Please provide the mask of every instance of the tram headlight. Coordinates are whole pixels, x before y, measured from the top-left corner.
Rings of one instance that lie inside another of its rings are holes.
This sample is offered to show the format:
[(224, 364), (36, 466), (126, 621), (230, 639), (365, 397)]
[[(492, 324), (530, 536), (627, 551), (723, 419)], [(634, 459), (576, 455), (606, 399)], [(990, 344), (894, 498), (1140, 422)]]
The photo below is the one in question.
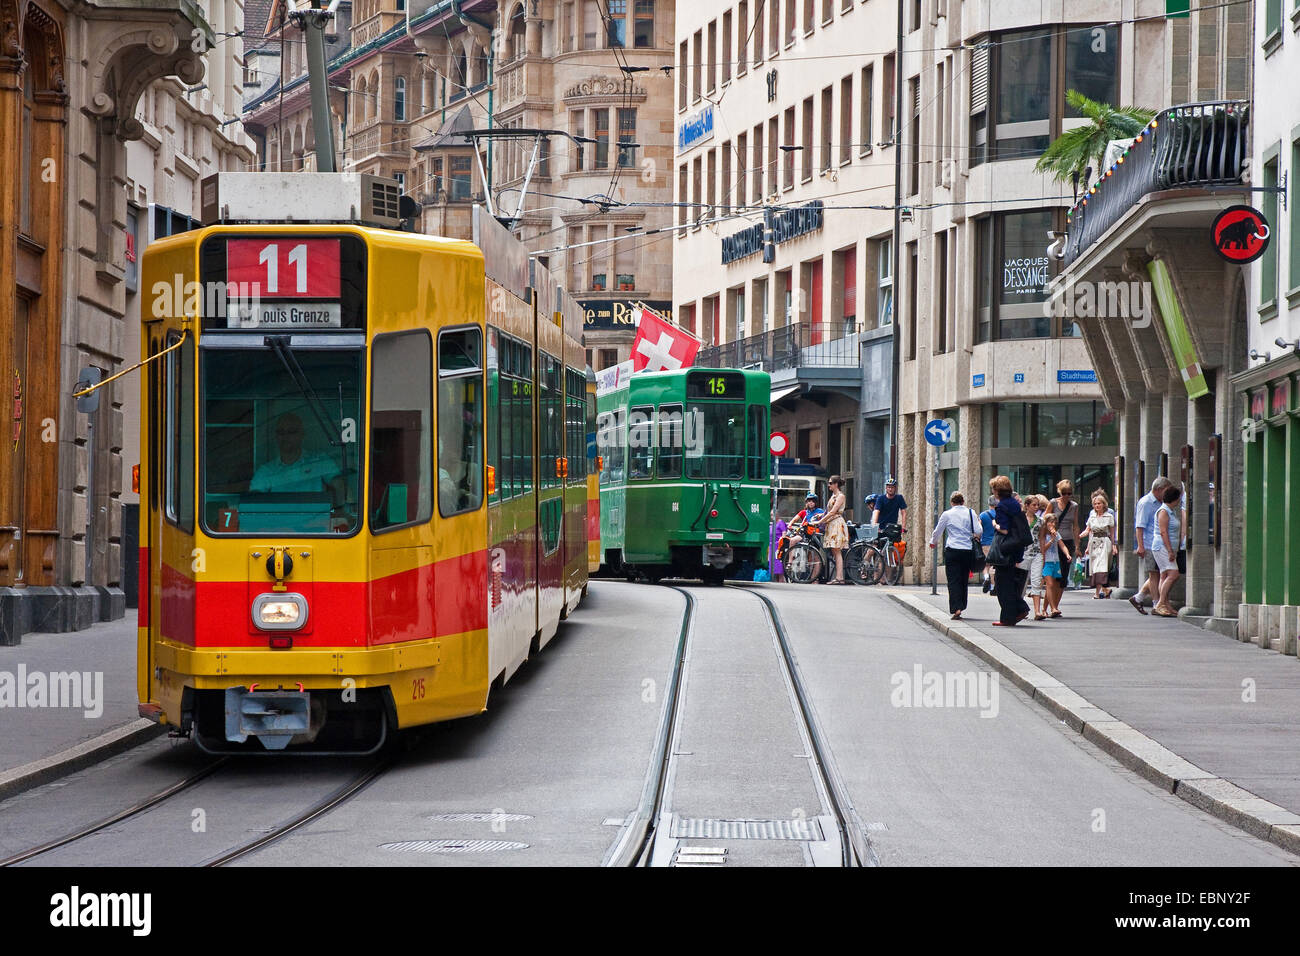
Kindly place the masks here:
[(308, 603), (303, 595), (289, 593), (264, 593), (255, 598), (252, 609), (253, 624), (261, 630), (298, 630), (305, 624), (308, 617)]

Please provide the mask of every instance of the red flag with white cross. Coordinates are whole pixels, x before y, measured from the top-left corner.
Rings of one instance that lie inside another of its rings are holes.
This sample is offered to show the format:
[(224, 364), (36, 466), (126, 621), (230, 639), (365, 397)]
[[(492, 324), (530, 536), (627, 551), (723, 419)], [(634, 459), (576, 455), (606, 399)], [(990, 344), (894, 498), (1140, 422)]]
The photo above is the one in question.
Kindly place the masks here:
[(652, 311), (641, 307), (637, 334), (632, 344), (631, 355), (634, 371), (648, 371), (675, 370), (692, 366), (702, 341), (679, 327), (670, 323)]

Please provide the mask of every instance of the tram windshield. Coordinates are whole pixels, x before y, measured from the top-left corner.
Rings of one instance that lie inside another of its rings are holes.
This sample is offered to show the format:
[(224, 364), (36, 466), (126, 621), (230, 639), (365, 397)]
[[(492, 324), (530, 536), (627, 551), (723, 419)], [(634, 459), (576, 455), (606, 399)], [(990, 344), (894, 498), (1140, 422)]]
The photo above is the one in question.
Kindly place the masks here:
[(361, 386), (363, 371), (361, 349), (291, 349), (281, 341), (272, 348), (202, 349), (202, 508), (205, 530), (214, 534), (348, 535), (357, 530), (360, 514)]
[(685, 450), (687, 477), (713, 479), (740, 479), (744, 477), (745, 453), (745, 405), (738, 403), (689, 403), (686, 418)]

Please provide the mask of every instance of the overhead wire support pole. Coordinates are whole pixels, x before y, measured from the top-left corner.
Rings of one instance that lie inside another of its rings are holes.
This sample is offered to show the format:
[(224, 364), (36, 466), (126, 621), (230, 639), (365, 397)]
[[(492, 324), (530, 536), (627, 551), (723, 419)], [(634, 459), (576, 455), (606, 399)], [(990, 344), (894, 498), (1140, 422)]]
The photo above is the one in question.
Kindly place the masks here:
[(322, 9), (318, 0), (312, 0), (312, 8), (290, 12), (289, 17), (304, 33), (310, 90), (312, 121), (314, 133), (317, 171), (331, 173), (336, 172), (333, 130), (328, 100), (328, 78), (325, 54), (324, 29), (334, 15), (341, 0), (331, 0), (329, 7)]

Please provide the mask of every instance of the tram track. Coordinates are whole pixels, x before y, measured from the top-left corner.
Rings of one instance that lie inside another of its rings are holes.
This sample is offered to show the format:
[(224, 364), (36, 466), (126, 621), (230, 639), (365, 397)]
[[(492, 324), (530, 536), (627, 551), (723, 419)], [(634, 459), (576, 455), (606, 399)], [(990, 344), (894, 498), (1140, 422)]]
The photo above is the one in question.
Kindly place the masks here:
[[(247, 841), (236, 845), (196, 865), (211, 867), (227, 865), (280, 841), (292, 833), (322, 817), (358, 794), (395, 765), (399, 758), (395, 756), (384, 756), (371, 761), (367, 766), (325, 796)], [(156, 792), (108, 816), (74, 829), (53, 839), (0, 859), (0, 867), (16, 866), (69, 846), (119, 824), (161, 807), (234, 763), (234, 757), (223, 756)]]
[[(685, 713), (686, 686), (689, 679), (697, 602), (690, 590), (672, 585), (663, 585), (685, 597), (686, 605), (663, 710), (640, 803), (604, 860), (605, 866), (655, 866), (674, 858), (674, 848), (680, 845), (673, 831), (671, 804), (675, 770), (674, 759), (679, 753)], [(827, 841), (836, 846), (838, 866), (875, 865), (875, 857), (849, 795), (835, 768), (777, 608), (766, 596), (751, 588), (732, 586), (726, 592), (750, 595), (760, 602), (776, 648), (781, 677), (787, 687), (798, 732), (806, 747), (806, 755), (814, 786), (824, 812), (822, 819), (834, 821)], [(758, 820), (721, 821), (736, 829), (764, 829)], [(821, 854), (819, 863), (828, 862), (828, 854)], [(681, 848), (681, 853), (690, 856), (689, 848)], [(819, 854), (809, 854), (816, 861)]]

